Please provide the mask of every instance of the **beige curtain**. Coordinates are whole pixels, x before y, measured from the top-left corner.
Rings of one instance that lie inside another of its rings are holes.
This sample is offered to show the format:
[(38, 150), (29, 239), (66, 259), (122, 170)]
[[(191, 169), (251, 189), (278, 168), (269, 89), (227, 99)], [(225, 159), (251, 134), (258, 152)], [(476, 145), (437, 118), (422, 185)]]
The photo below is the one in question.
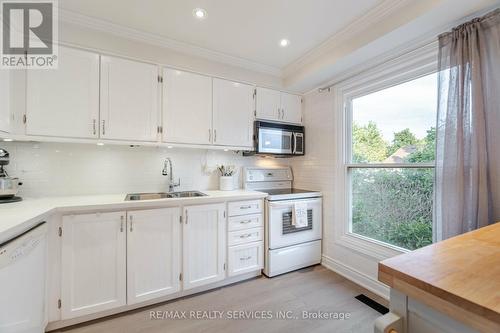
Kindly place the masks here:
[(439, 37), (439, 95), (437, 133), (435, 203), (435, 239), (439, 240), (466, 232), (500, 221), (500, 8), (488, 14), (462, 25)]

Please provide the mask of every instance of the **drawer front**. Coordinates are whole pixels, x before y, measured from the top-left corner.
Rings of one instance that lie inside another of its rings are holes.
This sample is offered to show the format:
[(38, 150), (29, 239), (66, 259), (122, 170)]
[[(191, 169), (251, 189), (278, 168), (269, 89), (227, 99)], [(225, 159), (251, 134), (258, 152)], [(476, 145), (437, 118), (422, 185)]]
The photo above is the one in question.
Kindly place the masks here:
[(233, 231), (252, 228), (261, 227), (263, 226), (263, 218), (262, 214), (257, 214), (253, 215), (245, 215), (233, 217), (230, 217), (228, 221), (228, 231)]
[(254, 200), (250, 201), (228, 202), (228, 210), (229, 216), (237, 216), (242, 215), (262, 213), (263, 209), (262, 210), (263, 201), (261, 200)]
[(262, 269), (263, 267), (263, 242), (257, 242), (248, 244), (230, 247), (228, 253), (228, 275), (231, 276), (242, 274)]
[(228, 233), (228, 245), (230, 246), (249, 243), (251, 242), (262, 241), (264, 232), (263, 228), (251, 228), (253, 229), (248, 229), (237, 231), (233, 231)]

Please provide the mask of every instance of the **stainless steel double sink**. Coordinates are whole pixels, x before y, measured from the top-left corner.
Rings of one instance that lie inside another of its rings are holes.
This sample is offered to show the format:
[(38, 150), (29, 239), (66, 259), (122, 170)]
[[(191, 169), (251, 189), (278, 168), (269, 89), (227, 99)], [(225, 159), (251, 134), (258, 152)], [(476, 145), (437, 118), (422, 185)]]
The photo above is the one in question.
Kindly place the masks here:
[(148, 193), (135, 193), (127, 194), (125, 201), (130, 201), (151, 200), (157, 199), (174, 198), (182, 198), (197, 197), (208, 196), (202, 192), (196, 191), (181, 191), (179, 192), (170, 192)]

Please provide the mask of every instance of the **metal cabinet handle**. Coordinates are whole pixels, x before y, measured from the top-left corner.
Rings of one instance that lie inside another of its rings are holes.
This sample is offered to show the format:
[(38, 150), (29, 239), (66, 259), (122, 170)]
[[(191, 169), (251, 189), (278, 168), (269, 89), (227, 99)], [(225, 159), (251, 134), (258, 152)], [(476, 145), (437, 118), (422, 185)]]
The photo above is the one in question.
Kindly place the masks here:
[(252, 256), (246, 256), (248, 257), (243, 257), (239, 259), (243, 261), (244, 261), (248, 260), (252, 258)]
[(217, 132), (215, 128), (214, 130), (214, 142), (216, 142), (217, 138)]
[(123, 232), (123, 224), (124, 216), (120, 216), (120, 232)]
[(250, 220), (240, 221), (240, 224), (247, 224), (252, 222), (251, 218)]
[(286, 118), (285, 117), (285, 110), (286, 109), (282, 108), (282, 119)]
[(212, 132), (211, 134), (211, 129), (208, 129), (209, 137), (209, 142), (213, 141), (211, 139)]
[(102, 134), (105, 135), (105, 120), (102, 120)]
[(93, 119), (93, 135), (94, 135), (98, 134), (96, 132), (96, 119)]
[(249, 233), (249, 234), (240, 235), (239, 237), (242, 238), (248, 238), (252, 236), (253, 235)]
[(133, 232), (133, 216), (131, 215), (129, 216), (130, 228), (130, 232)]
[(253, 206), (249, 205), (247, 206), (240, 206), (240, 209), (249, 209)]

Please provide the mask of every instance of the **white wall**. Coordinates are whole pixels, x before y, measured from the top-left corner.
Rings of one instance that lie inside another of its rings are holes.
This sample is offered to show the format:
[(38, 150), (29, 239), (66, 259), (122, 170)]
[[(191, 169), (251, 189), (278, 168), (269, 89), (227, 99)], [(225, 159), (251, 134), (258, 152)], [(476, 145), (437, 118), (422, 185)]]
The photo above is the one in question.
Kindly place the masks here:
[(284, 165), (288, 163), (286, 159), (278, 159), (258, 157), (246, 157), (230, 152), (180, 148), (134, 147), (109, 145), (101, 146), (89, 144), (37, 143), (21, 142), (0, 142), (0, 148), (6, 149), (11, 154), (11, 162), (6, 169), (11, 176), (19, 177), (24, 184), (21, 186), (19, 195), (25, 197), (34, 197), (68, 195), (112, 194), (119, 193), (168, 191), (166, 177), (161, 174), (164, 158), (169, 157), (173, 160), (173, 176), (182, 180), (180, 190), (196, 189), (201, 190), (218, 190), (218, 176), (214, 170), (216, 165), (225, 163), (237, 166), (239, 172), (235, 177), (235, 185), (241, 186), (241, 167), (246, 166), (257, 165), (261, 166)]
[(184, 54), (167, 48), (140, 42), (111, 34), (67, 23), (68, 22), (60, 22), (59, 31), (59, 41), (64, 44), (97, 50), (109, 53), (133, 58), (201, 73), (214, 76), (266, 86), (274, 88), (282, 88), (282, 80), (280, 77), (225, 64), (221, 62), (213, 61), (200, 57)]
[(337, 133), (337, 127), (336, 122), (341, 119), (334, 114), (335, 106), (334, 94), (326, 92), (322, 93), (315, 91), (304, 96), (304, 120), (306, 128), (306, 156), (289, 160), (294, 171), (295, 181), (295, 186), (300, 188), (321, 190), (323, 194), (323, 265), (337, 272), (362, 285), (368, 289), (384, 297), (388, 296), (388, 288), (377, 281), (378, 260), (340, 244), (336, 239), (341, 231), (342, 224), (346, 222), (341, 217), (337, 203), (341, 202), (344, 195), (339, 189), (340, 180), (336, 174), (337, 167), (341, 161), (337, 161), (338, 155), (336, 149), (342, 133)]

